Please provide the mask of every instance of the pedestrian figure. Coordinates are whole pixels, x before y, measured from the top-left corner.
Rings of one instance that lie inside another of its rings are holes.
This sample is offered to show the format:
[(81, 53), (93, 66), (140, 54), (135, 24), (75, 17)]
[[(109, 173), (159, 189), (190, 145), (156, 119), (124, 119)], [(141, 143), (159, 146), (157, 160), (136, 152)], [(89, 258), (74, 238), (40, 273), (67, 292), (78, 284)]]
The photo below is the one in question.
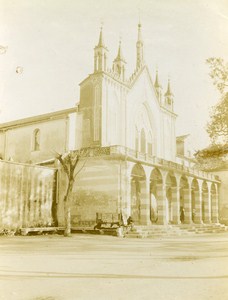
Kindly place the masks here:
[(196, 212), (195, 208), (193, 208), (192, 213), (192, 220), (194, 223), (195, 219)]
[(103, 222), (101, 219), (98, 219), (96, 225), (94, 226), (94, 230), (99, 229), (101, 229)]
[(181, 223), (184, 223), (185, 216), (185, 212), (183, 206), (181, 209), (180, 215), (180, 219)]
[(133, 220), (131, 216), (129, 216), (127, 220), (127, 225), (131, 227), (132, 230), (133, 227)]

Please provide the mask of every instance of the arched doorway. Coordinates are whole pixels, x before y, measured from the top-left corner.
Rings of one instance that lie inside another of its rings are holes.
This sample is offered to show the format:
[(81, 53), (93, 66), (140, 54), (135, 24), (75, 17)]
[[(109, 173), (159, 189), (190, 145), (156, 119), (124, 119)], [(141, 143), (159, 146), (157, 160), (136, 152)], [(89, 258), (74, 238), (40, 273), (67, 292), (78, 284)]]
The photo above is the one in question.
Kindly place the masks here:
[(209, 208), (210, 210), (209, 206), (210, 204), (208, 202), (208, 186), (206, 182), (204, 181), (202, 185), (202, 219), (205, 224), (208, 220), (207, 219), (207, 215)]
[(216, 187), (214, 183), (212, 183), (211, 188), (211, 218), (213, 223), (218, 223), (218, 203), (217, 192)]
[[(162, 176), (159, 170), (158, 169), (154, 169), (151, 174), (150, 179), (150, 219), (152, 223), (156, 223), (158, 220), (159, 209), (158, 200), (158, 185), (161, 185), (163, 181), (162, 180)], [(164, 212), (159, 212), (162, 213)]]
[(192, 219), (193, 223), (197, 223), (197, 217), (200, 217), (197, 214), (197, 210), (196, 201), (197, 193), (199, 193), (199, 188), (198, 181), (194, 178), (192, 182), (191, 189), (192, 208)]
[(176, 215), (175, 209), (175, 207), (177, 200), (176, 198), (174, 203), (173, 199), (173, 195), (175, 193), (176, 195), (176, 191), (173, 189), (177, 187), (176, 180), (175, 176), (171, 173), (169, 172), (166, 177), (166, 217), (167, 223), (174, 223), (175, 213)]
[(145, 188), (146, 182), (146, 178), (145, 173), (143, 168), (140, 164), (136, 164), (133, 168), (131, 174), (131, 215), (133, 219), (135, 224), (140, 224), (141, 220), (141, 207), (143, 194), (142, 192)]
[[(180, 219), (181, 223), (191, 223), (192, 221), (192, 206), (190, 200), (190, 193), (189, 184), (186, 176), (182, 175), (180, 179)], [(181, 218), (181, 211), (183, 216)]]

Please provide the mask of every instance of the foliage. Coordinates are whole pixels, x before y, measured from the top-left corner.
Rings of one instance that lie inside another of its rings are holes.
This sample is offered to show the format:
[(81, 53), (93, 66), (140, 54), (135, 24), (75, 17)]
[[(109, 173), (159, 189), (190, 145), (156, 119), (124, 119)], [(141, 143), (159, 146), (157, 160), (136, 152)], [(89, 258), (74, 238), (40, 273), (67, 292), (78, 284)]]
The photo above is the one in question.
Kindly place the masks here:
[(219, 58), (212, 58), (214, 57), (207, 59), (206, 62), (209, 66), (210, 70), (210, 73), (209, 74), (213, 81), (213, 83), (221, 93), (221, 94), (225, 92), (228, 86), (228, 63), (225, 63), (223, 59)]
[(228, 93), (226, 93), (223, 97), (221, 101), (214, 107), (210, 118), (210, 121), (207, 125), (207, 131), (212, 142), (213, 143), (221, 142), (226, 143), (228, 142)]
[(228, 144), (223, 145), (221, 144), (213, 144), (211, 146), (199, 151), (195, 153), (195, 156), (199, 158), (206, 158), (219, 157), (226, 156), (224, 155), (228, 154)]
[(211, 114), (210, 121), (207, 125), (207, 131), (212, 142), (212, 143), (216, 143), (221, 142), (225, 144), (228, 142), (228, 64), (224, 62), (224, 60), (220, 58), (210, 58), (206, 61), (209, 66), (210, 70), (209, 74), (213, 81), (213, 83), (221, 94), (221, 99), (219, 103), (214, 107)]
[(222, 145), (224, 144), (212, 144), (212, 145), (202, 150), (198, 151), (194, 154), (196, 158), (197, 162), (196, 167), (198, 167), (206, 171), (214, 170), (224, 168), (227, 164), (228, 148), (228, 144)]

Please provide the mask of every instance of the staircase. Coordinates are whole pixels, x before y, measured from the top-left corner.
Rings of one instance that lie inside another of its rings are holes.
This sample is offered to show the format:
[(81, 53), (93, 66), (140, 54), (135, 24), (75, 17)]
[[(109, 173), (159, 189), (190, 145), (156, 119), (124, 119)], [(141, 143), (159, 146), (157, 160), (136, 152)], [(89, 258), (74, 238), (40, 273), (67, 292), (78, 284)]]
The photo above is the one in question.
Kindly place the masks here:
[(139, 226), (135, 226), (132, 229), (125, 232), (125, 237), (128, 238), (155, 238), (166, 237), (185, 236), (189, 235), (189, 236), (197, 234), (202, 234), (219, 233), (228, 231), (228, 227), (222, 224), (181, 224), (179, 225), (159, 225)]
[(183, 231), (192, 232), (198, 234), (215, 233), (222, 233), (228, 231), (228, 227), (222, 224), (218, 223), (214, 223), (212, 224), (188, 224), (172, 225), (179, 228)]

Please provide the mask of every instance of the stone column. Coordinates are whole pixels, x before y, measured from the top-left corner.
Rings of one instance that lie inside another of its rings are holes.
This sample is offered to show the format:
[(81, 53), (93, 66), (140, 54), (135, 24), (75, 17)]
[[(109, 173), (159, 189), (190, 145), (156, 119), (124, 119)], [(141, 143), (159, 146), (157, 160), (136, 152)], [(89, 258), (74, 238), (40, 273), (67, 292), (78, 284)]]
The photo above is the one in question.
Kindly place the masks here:
[(141, 186), (140, 203), (140, 224), (143, 225), (147, 225), (151, 224), (150, 217), (150, 180), (148, 179), (144, 180), (146, 181), (140, 182)]
[(208, 223), (207, 224), (211, 223), (211, 194), (207, 192), (205, 193), (203, 193), (204, 210), (204, 223)]
[(171, 188), (172, 194), (173, 211), (173, 220), (174, 224), (180, 224), (180, 194), (179, 187), (173, 187)]
[(124, 216), (123, 217), (127, 219), (127, 217), (131, 215), (131, 178), (130, 176), (126, 176), (125, 181), (125, 188), (124, 195), (125, 193), (124, 200), (124, 208), (123, 212)]
[(219, 223), (218, 216), (218, 194), (217, 192), (213, 194), (212, 195), (212, 222), (215, 223)]
[(194, 192), (195, 198), (195, 207), (196, 213), (194, 222), (197, 224), (201, 224), (203, 223), (202, 218), (202, 192), (200, 188), (199, 190)]
[(185, 223), (187, 224), (191, 224), (192, 222), (192, 201), (191, 192), (191, 188), (185, 188), (187, 189), (183, 189), (184, 206), (185, 212)]
[(163, 184), (157, 184), (156, 187), (157, 202), (158, 208), (158, 219), (157, 224), (162, 224), (160, 225), (167, 224), (166, 211), (166, 186)]

